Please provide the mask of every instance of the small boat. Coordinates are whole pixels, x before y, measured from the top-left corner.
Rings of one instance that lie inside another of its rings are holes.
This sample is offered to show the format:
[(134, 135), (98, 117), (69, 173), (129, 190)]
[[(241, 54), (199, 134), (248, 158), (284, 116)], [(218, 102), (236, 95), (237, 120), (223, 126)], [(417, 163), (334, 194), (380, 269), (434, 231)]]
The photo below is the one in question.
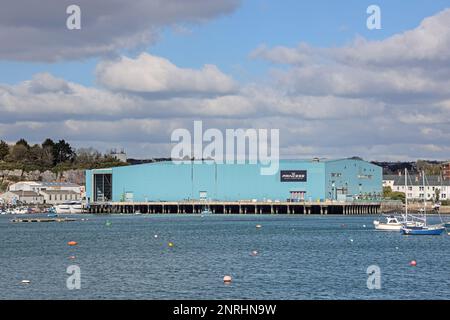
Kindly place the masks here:
[[(383, 231), (397, 231), (397, 232), (401, 230), (403, 226), (416, 227), (424, 224), (420, 221), (415, 220), (413, 216), (408, 215), (408, 200), (405, 196), (405, 210), (404, 214), (386, 216), (385, 222), (378, 220), (373, 221), (376, 230)], [(405, 168), (405, 190), (408, 186), (407, 182), (408, 176), (408, 172)]]
[(58, 205), (55, 206), (56, 213), (61, 214), (77, 214), (82, 213), (82, 206), (81, 202), (72, 201), (70, 202), (66, 202), (62, 204)]
[(47, 217), (51, 218), (55, 218), (58, 217), (58, 214), (54, 213), (49, 213), (48, 212)]
[(413, 227), (402, 227), (401, 231), (403, 235), (440, 235), (444, 232), (445, 228), (441, 225), (435, 225), (433, 226)]
[(386, 218), (386, 222), (382, 222), (378, 220), (373, 221), (376, 230), (385, 231), (400, 231), (403, 225), (403, 219), (398, 218), (392, 215)]
[(15, 208), (12, 212), (12, 214), (25, 214), (29, 213), (29, 208), (23, 207), (17, 207), (19, 208)]
[[(424, 207), (419, 211), (423, 212), (423, 222), (414, 226), (410, 226), (406, 225), (401, 228), (401, 233), (404, 235), (441, 235), (445, 230), (444, 224), (430, 225), (427, 224), (426, 200), (424, 196)], [(425, 173), (426, 172), (422, 171), (423, 185), (425, 188)]]

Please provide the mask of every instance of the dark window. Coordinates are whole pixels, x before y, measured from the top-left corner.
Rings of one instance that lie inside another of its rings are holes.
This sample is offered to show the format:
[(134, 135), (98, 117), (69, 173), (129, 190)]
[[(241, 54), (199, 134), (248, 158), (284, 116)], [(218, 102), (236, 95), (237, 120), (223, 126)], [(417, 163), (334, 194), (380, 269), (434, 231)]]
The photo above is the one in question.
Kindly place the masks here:
[(112, 199), (112, 174), (95, 174), (94, 177), (94, 202), (111, 201)]

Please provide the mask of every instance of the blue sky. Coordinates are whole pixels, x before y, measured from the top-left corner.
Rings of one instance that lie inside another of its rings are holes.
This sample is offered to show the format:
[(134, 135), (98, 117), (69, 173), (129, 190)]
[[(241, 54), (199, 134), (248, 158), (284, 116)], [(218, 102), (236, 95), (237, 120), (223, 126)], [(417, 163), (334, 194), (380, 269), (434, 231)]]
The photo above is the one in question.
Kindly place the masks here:
[[(112, 148), (125, 148), (130, 156), (141, 158), (167, 156), (170, 152), (170, 133), (178, 127), (191, 128), (194, 120), (203, 120), (206, 128), (280, 128), (281, 156), (291, 158), (360, 156), (372, 160), (408, 160), (420, 158), (450, 159), (450, 1), (350, 0), (343, 1), (195, 0), (136, 0), (131, 2), (118, 0), (77, 0), (82, 12), (82, 30), (69, 31), (65, 26), (67, 0), (18, 0), (7, 4), (0, 14), (0, 139), (13, 143), (22, 137), (37, 144), (48, 137), (68, 140), (76, 147), (94, 147), (102, 151)], [(367, 7), (373, 4), (380, 6), (382, 29), (369, 31), (366, 26)]]
[[(171, 26), (162, 27), (162, 32), (156, 44), (148, 48), (148, 52), (165, 57), (181, 67), (198, 68), (207, 63), (214, 64), (224, 71), (243, 81), (252, 80), (265, 72), (271, 63), (249, 59), (249, 53), (262, 44), (270, 46), (294, 46), (301, 42), (306, 42), (314, 46), (327, 47), (340, 46), (350, 42), (357, 36), (362, 36), (368, 39), (379, 40), (400, 32), (416, 27), (424, 17), (430, 16), (449, 6), (449, 0), (436, 0), (432, 1), (420, 0), (411, 1), (399, 0), (377, 1), (355, 0), (336, 1), (324, 0), (309, 1), (287, 0), (279, 1), (271, 0), (245, 0), (235, 12), (201, 24), (180, 24), (190, 32), (184, 33)], [(16, 62), (0, 60), (0, 82), (12, 84), (27, 80), (34, 74), (41, 72), (49, 72), (56, 76), (87, 85), (95, 85), (94, 71), (99, 58), (84, 58), (80, 60), (52, 63)], [(369, 31), (366, 27), (366, 8), (373, 3), (379, 5), (382, 10), (382, 30)]]

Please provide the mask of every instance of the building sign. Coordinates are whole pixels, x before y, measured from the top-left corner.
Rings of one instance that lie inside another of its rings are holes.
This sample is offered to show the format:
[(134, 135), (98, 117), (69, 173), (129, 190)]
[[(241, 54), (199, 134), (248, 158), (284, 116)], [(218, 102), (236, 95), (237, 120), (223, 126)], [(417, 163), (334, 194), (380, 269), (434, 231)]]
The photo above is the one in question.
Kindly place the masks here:
[(307, 171), (305, 170), (284, 170), (280, 171), (280, 178), (281, 182), (306, 182), (307, 180)]

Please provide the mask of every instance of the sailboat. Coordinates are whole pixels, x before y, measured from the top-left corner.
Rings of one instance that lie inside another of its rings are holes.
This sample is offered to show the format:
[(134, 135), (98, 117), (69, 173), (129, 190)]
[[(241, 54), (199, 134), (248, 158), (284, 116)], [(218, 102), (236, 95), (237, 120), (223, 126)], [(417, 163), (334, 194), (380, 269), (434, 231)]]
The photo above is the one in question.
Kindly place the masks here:
[(407, 189), (408, 185), (407, 182), (408, 172), (405, 167), (405, 215), (401, 214), (400, 216), (392, 215), (388, 215), (384, 221), (377, 220), (373, 221), (374, 226), (376, 230), (385, 231), (400, 231), (404, 225), (408, 225), (412, 227), (416, 226), (420, 222), (414, 221), (408, 221), (408, 206)]
[[(423, 219), (423, 224), (419, 224), (415, 226), (410, 226), (406, 225), (401, 228), (401, 233), (404, 235), (440, 235), (444, 232), (445, 228), (443, 224), (433, 225), (427, 225), (426, 200), (425, 191), (424, 196)], [(423, 185), (425, 190), (425, 174), (422, 170)]]

